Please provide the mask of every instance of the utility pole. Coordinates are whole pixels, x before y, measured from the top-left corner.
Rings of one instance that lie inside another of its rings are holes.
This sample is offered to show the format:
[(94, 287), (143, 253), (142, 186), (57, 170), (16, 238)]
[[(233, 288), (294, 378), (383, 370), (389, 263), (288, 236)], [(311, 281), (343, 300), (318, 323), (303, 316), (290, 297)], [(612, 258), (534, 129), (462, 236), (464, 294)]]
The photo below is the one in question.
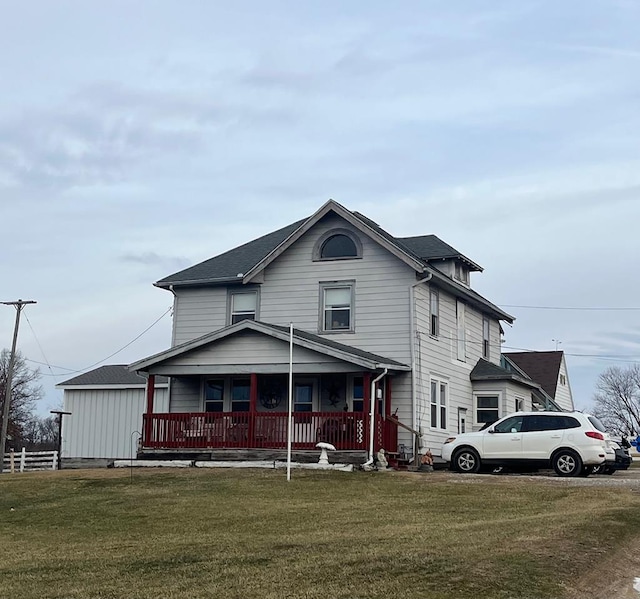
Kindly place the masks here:
[(0, 475), (4, 467), (4, 456), (8, 427), (9, 411), (11, 398), (13, 371), (15, 362), (17, 341), (21, 311), (25, 305), (38, 303), (34, 300), (20, 300), (9, 302), (0, 302), (0, 304), (7, 305), (13, 305), (16, 309), (16, 316), (12, 346), (6, 377), (6, 384), (4, 404), (2, 418), (2, 426), (0, 430)]

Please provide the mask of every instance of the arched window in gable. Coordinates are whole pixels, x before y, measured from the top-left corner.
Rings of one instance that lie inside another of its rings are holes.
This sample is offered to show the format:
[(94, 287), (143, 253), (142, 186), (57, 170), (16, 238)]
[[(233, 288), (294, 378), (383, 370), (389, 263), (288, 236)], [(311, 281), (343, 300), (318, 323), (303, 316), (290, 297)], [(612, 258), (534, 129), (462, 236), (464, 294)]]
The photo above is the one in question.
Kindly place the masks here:
[(356, 246), (352, 239), (346, 235), (342, 234), (337, 234), (328, 238), (321, 247), (321, 259), (345, 258), (350, 257), (357, 257), (358, 254)]
[(345, 230), (334, 230), (328, 232), (319, 239), (314, 250), (314, 260), (327, 260), (354, 259), (362, 257), (362, 244), (356, 235), (349, 231)]

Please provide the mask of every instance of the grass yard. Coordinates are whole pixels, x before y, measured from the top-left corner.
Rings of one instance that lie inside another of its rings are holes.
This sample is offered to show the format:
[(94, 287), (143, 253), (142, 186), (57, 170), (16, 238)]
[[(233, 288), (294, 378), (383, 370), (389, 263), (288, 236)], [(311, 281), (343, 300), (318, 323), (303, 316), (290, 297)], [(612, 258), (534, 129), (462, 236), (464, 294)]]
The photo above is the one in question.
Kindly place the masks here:
[(0, 597), (26, 599), (73, 598), (325, 598), (545, 598), (574, 597), (586, 572), (599, 576), (599, 569), (619, 559), (618, 553), (640, 536), (640, 495), (625, 488), (579, 487), (525, 477), (468, 477), (450, 474), (293, 472), (292, 481), (287, 484), (284, 471), (191, 469), (185, 470), (136, 470), (88, 470), (0, 476)]

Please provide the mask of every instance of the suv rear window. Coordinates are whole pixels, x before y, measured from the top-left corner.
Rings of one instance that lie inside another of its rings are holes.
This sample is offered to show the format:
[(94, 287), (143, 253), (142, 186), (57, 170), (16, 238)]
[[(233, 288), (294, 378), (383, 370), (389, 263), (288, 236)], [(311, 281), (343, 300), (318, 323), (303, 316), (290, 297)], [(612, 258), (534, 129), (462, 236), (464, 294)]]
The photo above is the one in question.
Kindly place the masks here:
[(606, 432), (606, 428), (604, 426), (599, 420), (599, 419), (594, 416), (589, 415), (588, 419), (591, 423), (598, 431), (602, 432)]
[(559, 414), (539, 414), (539, 415), (525, 416), (525, 426), (524, 430), (531, 432), (535, 431), (558, 430), (573, 428), (577, 428), (581, 426), (579, 421), (573, 417)]

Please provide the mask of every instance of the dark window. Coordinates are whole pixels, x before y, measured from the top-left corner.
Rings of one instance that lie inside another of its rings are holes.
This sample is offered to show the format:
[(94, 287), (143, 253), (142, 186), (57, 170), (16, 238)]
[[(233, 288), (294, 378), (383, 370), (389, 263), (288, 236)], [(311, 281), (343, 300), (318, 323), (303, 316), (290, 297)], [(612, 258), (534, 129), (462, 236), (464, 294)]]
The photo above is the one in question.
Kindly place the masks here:
[(588, 418), (591, 423), (598, 431), (602, 432), (606, 432), (606, 428), (604, 426), (599, 420), (599, 419), (594, 416), (589, 416)]
[(499, 417), (499, 396), (477, 396), (476, 423), (483, 424), (496, 421)]
[(364, 381), (363, 377), (355, 377), (353, 380), (353, 389), (352, 410), (355, 412), (362, 412), (364, 409)]
[(224, 397), (224, 380), (207, 380), (205, 383), (205, 412), (224, 412), (224, 405), (223, 401)]
[(482, 348), (483, 358), (488, 360), (490, 357), (490, 322), (487, 317), (483, 317), (483, 343)]
[(432, 289), (430, 292), (430, 335), (435, 336), (439, 336), (439, 298), (437, 290)]
[(237, 379), (232, 382), (231, 397), (231, 410), (234, 412), (248, 412), (250, 409), (250, 379)]
[(313, 412), (313, 407), (312, 401), (313, 399), (313, 386), (309, 384), (295, 384), (294, 403), (294, 412)]
[(496, 425), (493, 430), (497, 433), (504, 433), (521, 432), (523, 428), (523, 416), (514, 416), (504, 420)]
[(342, 234), (336, 234), (327, 239), (322, 246), (320, 254), (321, 259), (350, 258), (358, 257), (358, 253), (356, 245), (352, 239), (346, 235)]

